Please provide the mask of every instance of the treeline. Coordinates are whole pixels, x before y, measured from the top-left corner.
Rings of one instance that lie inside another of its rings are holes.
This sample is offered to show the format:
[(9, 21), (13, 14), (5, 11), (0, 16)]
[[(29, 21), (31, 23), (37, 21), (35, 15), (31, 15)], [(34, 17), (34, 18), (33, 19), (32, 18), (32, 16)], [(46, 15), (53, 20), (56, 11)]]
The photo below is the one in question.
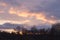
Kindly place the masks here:
[[(31, 30), (26, 30), (26, 29), (23, 30), (24, 33), (23, 33), (23, 35), (20, 34), (18, 30), (17, 34), (13, 32), (12, 33), (2, 32), (0, 31), (0, 40), (60, 40), (60, 23), (54, 24), (52, 25), (52, 28), (50, 30), (48, 29), (48, 30), (45, 30), (45, 29), (40, 29), (40, 30), (38, 30), (35, 27), (31, 28)], [(27, 34), (27, 33), (31, 33), (31, 34)], [(40, 34), (38, 34), (39, 32)], [(33, 33), (33, 36), (32, 33)], [(20, 29), (19, 29), (20, 30)], [(49, 31), (48, 31), (49, 30)]]

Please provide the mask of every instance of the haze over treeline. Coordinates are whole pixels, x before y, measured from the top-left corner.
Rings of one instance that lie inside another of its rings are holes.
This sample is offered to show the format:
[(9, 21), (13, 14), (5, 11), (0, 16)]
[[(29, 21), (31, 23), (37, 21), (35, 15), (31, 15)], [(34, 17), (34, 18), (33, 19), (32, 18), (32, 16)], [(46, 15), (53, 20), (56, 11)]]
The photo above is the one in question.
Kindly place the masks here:
[(26, 28), (27, 29), (31, 29), (32, 27), (36, 27), (38, 29), (44, 29), (42, 28), (46, 29), (51, 28), (51, 25), (41, 25), (43, 26), (39, 25), (32, 25), (32, 26), (24, 24), (15, 24), (9, 23), (5, 23), (1, 25), (0, 24), (0, 29), (13, 29), (19, 26), (20, 27)]

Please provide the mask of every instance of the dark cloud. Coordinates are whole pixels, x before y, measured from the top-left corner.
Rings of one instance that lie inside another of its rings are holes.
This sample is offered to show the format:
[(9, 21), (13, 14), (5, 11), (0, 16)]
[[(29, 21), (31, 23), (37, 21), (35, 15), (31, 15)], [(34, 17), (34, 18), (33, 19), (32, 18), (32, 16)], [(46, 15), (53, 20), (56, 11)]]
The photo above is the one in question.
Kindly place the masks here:
[(11, 6), (20, 6), (20, 3), (17, 2), (17, 0), (0, 0), (0, 2), (4, 2)]
[(52, 4), (49, 5), (51, 6), (49, 6), (44, 10), (51, 13), (49, 14), (55, 15), (58, 19), (60, 16), (60, 4), (59, 0), (58, 0)]
[[(60, 0), (55, 0), (57, 1), (53, 0), (55, 1), (53, 2), (48, 3), (48, 1), (45, 5), (44, 3), (44, 7), (42, 7), (39, 5), (35, 7), (36, 8), (30, 11), (37, 12), (41, 12), (42, 11), (50, 14), (50, 16), (53, 15), (57, 17), (57, 19), (60, 19)], [(47, 5), (46, 6), (46, 4), (47, 4)]]

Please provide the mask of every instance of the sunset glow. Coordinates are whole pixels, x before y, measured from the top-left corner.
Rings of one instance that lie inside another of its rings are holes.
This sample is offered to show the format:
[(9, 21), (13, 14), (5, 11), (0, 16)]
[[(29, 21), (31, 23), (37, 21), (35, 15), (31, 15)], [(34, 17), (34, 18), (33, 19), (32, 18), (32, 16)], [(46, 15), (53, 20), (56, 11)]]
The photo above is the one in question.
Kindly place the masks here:
[[(42, 20), (44, 22), (48, 22), (46, 23), (52, 24), (56, 22), (57, 21), (53, 20), (55, 18), (52, 17), (54, 16), (50, 16), (53, 18), (53, 19), (47, 20), (49, 19), (47, 19), (45, 14), (43, 12), (37, 13), (29, 13), (29, 12), (25, 10), (25, 11), (18, 12), (18, 10), (14, 11), (16, 10), (12, 10), (8, 13), (16, 15), (20, 17), (29, 18), (33, 18), (34, 16), (36, 20)], [(25, 22), (26, 22), (26, 21), (25, 20)]]
[(0, 6), (2, 6), (6, 7), (8, 5), (5, 3), (0, 3)]
[(50, 40), (54, 39), (52, 40), (60, 39), (60, 35), (59, 37), (60, 33), (60, 0), (0, 0), (0, 39), (3, 40), (38, 40), (36, 39), (41, 40), (39, 39), (43, 40), (47, 40), (52, 39)]
[[(57, 20), (60, 20), (59, 17), (60, 19), (60, 14), (59, 5), (57, 5), (52, 6), (53, 4), (51, 3), (58, 4), (54, 2), (56, 1), (48, 0), (0, 0), (0, 23), (1, 25), (5, 23), (19, 24), (29, 25), (29, 27), (27, 27), (25, 28), (30, 28), (30, 26), (34, 26), (33, 25), (39, 26), (37, 25), (41, 26), (40, 25), (42, 26), (47, 24), (47, 27), (49, 24), (49, 26), (57, 22), (60, 22), (60, 21)], [(57, 8), (55, 7), (57, 6)]]

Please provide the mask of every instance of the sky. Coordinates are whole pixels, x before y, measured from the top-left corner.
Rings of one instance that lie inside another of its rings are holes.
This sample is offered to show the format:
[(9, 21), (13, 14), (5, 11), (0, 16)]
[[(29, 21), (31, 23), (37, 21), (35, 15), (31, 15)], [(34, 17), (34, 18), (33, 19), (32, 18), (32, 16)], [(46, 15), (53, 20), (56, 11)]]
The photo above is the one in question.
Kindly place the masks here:
[(33, 25), (46, 25), (47, 23), (47, 25), (51, 24), (49, 25), (56, 23), (56, 22), (60, 22), (60, 0), (0, 0), (0, 24), (2, 24), (8, 22), (16, 24), (20, 24)]

